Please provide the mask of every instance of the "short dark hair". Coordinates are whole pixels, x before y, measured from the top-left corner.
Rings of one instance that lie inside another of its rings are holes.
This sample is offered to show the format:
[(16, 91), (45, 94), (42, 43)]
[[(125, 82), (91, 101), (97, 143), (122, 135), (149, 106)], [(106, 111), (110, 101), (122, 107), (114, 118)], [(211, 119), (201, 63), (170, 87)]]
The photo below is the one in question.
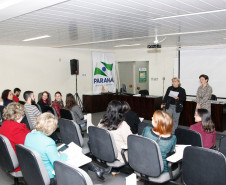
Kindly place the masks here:
[(60, 94), (62, 96), (61, 92), (58, 91), (54, 94), (57, 95), (55, 94)]
[(203, 77), (206, 81), (207, 79), (207, 83), (209, 81), (209, 77), (207, 75), (203, 74), (199, 76), (199, 79)]
[(11, 90), (9, 89), (7, 89), (2, 92), (2, 96), (1, 97), (4, 101), (8, 99), (8, 95)]
[(209, 111), (205, 109), (197, 109), (197, 114), (201, 117), (202, 123), (202, 127), (204, 131), (204, 132), (209, 133), (210, 133), (214, 132), (215, 128), (214, 124), (211, 119), (211, 115)]
[(25, 100), (26, 101), (27, 101), (29, 97), (30, 97), (33, 92), (34, 91), (25, 91), (23, 95), (23, 96)]
[(14, 91), (14, 93), (18, 92), (16, 91), (21, 92), (21, 89), (17, 88), (15, 88)]

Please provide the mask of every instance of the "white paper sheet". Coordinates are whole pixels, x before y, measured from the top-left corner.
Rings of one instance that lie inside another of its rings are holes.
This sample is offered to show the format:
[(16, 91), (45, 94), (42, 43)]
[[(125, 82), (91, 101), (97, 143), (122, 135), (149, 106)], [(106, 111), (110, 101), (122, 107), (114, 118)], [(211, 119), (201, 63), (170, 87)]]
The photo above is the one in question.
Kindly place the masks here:
[(167, 161), (174, 163), (182, 159), (183, 158), (183, 154), (184, 150), (187, 146), (192, 146), (190, 145), (176, 145), (175, 149), (176, 151), (174, 154), (166, 158)]
[(174, 91), (170, 91), (169, 96), (175, 98), (173, 97), (177, 97), (179, 94), (179, 92)]

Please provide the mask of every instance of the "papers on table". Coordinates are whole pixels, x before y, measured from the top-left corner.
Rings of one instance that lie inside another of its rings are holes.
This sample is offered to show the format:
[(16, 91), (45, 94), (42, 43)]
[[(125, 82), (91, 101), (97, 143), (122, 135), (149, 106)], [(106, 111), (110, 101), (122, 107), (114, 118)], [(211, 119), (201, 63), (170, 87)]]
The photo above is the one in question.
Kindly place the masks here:
[(175, 98), (173, 97), (177, 97), (179, 94), (179, 92), (174, 91), (170, 91), (169, 96)]
[[(82, 153), (82, 148), (77, 145), (73, 142), (72, 141), (69, 145), (68, 143), (68, 148), (61, 153), (64, 153), (68, 155), (68, 160), (65, 162), (73, 166), (78, 167), (82, 166), (92, 161), (91, 158), (88, 157)], [(58, 150), (63, 147), (64, 147), (65, 144), (58, 146)]]
[(166, 158), (167, 161), (174, 163), (182, 159), (183, 158), (183, 154), (184, 150), (187, 146), (192, 146), (190, 145), (176, 145), (175, 149), (176, 151), (174, 154)]

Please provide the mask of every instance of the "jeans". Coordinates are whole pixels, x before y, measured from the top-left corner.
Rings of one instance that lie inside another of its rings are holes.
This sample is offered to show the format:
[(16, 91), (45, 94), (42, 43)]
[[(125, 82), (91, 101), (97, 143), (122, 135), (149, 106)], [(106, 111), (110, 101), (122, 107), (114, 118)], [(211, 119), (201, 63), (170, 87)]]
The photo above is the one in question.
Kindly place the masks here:
[(166, 109), (166, 113), (167, 112), (172, 116), (173, 120), (173, 129), (172, 133), (174, 134), (176, 129), (178, 126), (180, 114), (180, 111), (178, 114), (176, 111), (176, 105), (172, 105), (170, 104), (168, 109)]

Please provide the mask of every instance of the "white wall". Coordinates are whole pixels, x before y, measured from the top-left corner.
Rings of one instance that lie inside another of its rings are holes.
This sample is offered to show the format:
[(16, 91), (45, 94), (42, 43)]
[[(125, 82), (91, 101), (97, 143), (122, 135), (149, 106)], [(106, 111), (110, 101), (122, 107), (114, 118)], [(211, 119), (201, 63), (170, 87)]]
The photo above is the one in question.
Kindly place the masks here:
[(121, 61), (119, 62), (128, 61), (149, 61), (149, 93), (152, 95), (163, 95), (163, 82), (162, 78), (165, 77), (164, 90), (164, 94), (166, 90), (172, 83), (171, 82), (173, 75), (173, 73), (174, 61), (178, 54), (177, 49), (178, 48), (173, 47), (169, 47), (167, 48), (162, 48), (157, 50), (155, 49), (132, 49), (118, 50), (114, 53), (116, 53), (116, 61)]
[[(70, 59), (78, 59), (79, 61), (78, 90), (79, 95), (82, 99), (82, 94), (87, 94), (92, 93), (92, 50), (87, 49), (63, 48), (32, 47), (12, 46), (0, 46), (0, 66), (1, 70), (0, 75), (0, 94), (3, 90), (8, 88), (12, 90), (16, 87), (21, 88), (22, 93), (26, 90), (33, 90), (35, 93), (37, 101), (37, 94), (42, 91), (46, 90), (50, 92), (52, 97), (57, 90), (62, 92), (64, 100), (66, 93), (75, 93), (75, 75), (70, 75)], [(156, 50), (138, 49), (127, 49), (123, 50), (107, 51), (115, 53), (116, 57), (116, 61), (149, 61), (149, 90), (151, 95), (162, 95), (162, 77), (166, 77), (165, 90), (171, 83), (171, 79), (173, 76), (173, 65), (174, 60), (177, 56), (177, 48), (163, 48), (156, 53)], [(158, 78), (157, 81), (150, 80), (154, 78)], [(23, 101), (22, 94), (19, 98)]]
[[(91, 52), (86, 49), (65, 49), (38, 47), (30, 47), (8, 46), (0, 46), (0, 64), (1, 70), (0, 75), (1, 83), (0, 88), (0, 92), (7, 88), (12, 90), (16, 87), (18, 87), (22, 90), (22, 94), (26, 90), (34, 90), (36, 97), (37, 101), (37, 94), (42, 91), (46, 90), (50, 92), (52, 97), (57, 90), (61, 91), (65, 99), (66, 93), (75, 93), (75, 75), (70, 75), (70, 59), (79, 59), (79, 63), (80, 73), (78, 76), (78, 91), (80, 96), (82, 96), (81, 92), (82, 93), (91, 93), (92, 89), (91, 80), (92, 73), (91, 58)], [(21, 94), (20, 99), (23, 99)]]

